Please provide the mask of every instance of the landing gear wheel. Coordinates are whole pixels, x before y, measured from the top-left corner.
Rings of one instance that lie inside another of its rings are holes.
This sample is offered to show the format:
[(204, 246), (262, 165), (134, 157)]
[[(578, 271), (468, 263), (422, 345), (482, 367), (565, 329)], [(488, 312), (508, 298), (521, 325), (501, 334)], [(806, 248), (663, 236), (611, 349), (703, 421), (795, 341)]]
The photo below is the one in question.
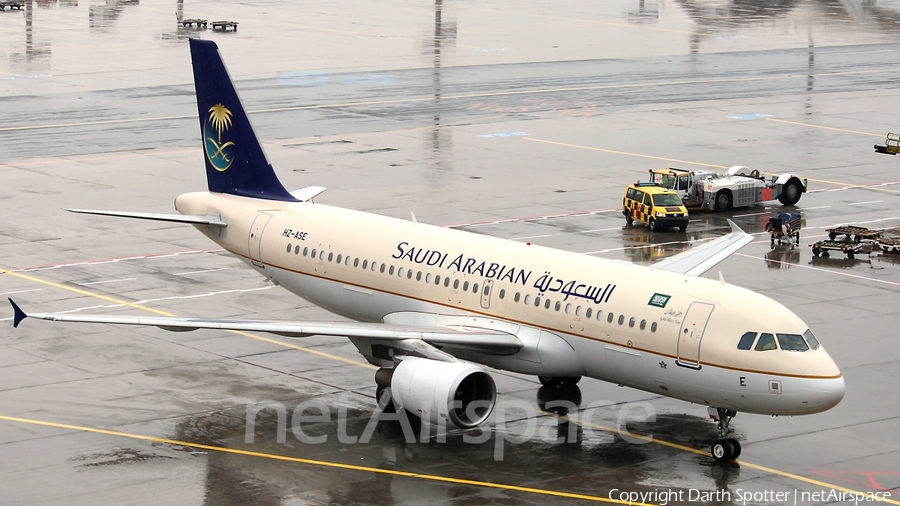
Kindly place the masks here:
[(787, 206), (791, 206), (797, 203), (800, 199), (802, 191), (802, 186), (799, 180), (792, 178), (783, 186), (782, 191), (778, 198), (779, 202)]
[(581, 376), (578, 376), (574, 377), (566, 377), (560, 378), (561, 380), (561, 384), (564, 385), (575, 385), (580, 382), (582, 378)]
[(734, 460), (738, 459), (740, 455), (742, 450), (740, 442), (734, 438), (728, 438), (726, 442), (730, 443), (733, 449), (730, 459)]
[(396, 412), (396, 408), (393, 402), (391, 390), (390, 388), (382, 387), (378, 386), (376, 392), (376, 399), (378, 407), (383, 413), (392, 413)]
[(658, 226), (656, 220), (652, 218), (651, 217), (648, 224), (651, 231), (656, 231), (658, 230)]
[(718, 461), (723, 461), (736, 459), (740, 455), (741, 451), (740, 443), (734, 438), (729, 436), (733, 430), (729, 426), (731, 420), (737, 413), (732, 410), (721, 408), (715, 408), (709, 407), (710, 416), (717, 421), (718, 439), (712, 444), (711, 451), (712, 456)]
[(731, 460), (731, 456), (734, 452), (733, 446), (725, 439), (718, 439), (713, 444), (711, 448), (711, 452), (716, 461), (724, 461)]
[(562, 382), (562, 378), (558, 377), (542, 376), (537, 376), (541, 384), (546, 387), (553, 388), (558, 387)]
[(715, 211), (726, 211), (732, 208), (732, 196), (730, 192), (725, 190), (721, 190), (716, 194), (715, 199)]

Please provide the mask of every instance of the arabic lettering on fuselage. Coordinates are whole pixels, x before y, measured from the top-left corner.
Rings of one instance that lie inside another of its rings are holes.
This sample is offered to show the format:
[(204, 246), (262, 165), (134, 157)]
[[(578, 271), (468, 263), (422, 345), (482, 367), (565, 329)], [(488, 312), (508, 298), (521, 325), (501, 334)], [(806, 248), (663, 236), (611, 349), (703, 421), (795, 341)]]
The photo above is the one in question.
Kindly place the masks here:
[(563, 279), (551, 277), (549, 270), (536, 280), (533, 286), (543, 295), (547, 292), (560, 293), (565, 294), (563, 301), (567, 301), (570, 296), (582, 298), (592, 301), (598, 304), (608, 301), (616, 286), (608, 283), (605, 287), (588, 285), (574, 280), (567, 281)]
[[(408, 242), (402, 242), (397, 245), (397, 251), (392, 258), (454, 271), (527, 286), (532, 271), (493, 262), (484, 261), (461, 254), (454, 257), (440, 251), (410, 246)], [(552, 277), (549, 272), (545, 272), (532, 286), (543, 295), (548, 292), (565, 294), (564, 301), (571, 297), (583, 298), (597, 303), (608, 302), (611, 295), (617, 285), (593, 286), (573, 280), (569, 281)]]

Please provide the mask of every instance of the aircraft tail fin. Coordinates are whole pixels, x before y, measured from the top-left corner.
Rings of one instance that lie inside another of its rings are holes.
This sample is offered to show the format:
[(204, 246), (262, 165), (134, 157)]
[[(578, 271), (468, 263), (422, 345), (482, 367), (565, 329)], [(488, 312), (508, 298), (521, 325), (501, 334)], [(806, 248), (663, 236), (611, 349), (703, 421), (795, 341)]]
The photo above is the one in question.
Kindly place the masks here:
[(215, 43), (197, 39), (190, 39), (190, 45), (195, 86), (209, 191), (270, 200), (289, 201), (297, 200), (284, 188), (267, 159), (248, 119)]

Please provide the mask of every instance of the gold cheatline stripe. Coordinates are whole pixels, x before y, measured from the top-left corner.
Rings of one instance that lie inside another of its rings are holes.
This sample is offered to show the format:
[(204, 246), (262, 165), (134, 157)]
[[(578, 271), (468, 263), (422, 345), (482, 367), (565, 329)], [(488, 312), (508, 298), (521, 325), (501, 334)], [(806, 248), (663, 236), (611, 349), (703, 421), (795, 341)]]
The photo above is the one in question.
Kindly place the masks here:
[[(0, 420), (100, 434), (201, 449), (218, 452), (304, 464), (324, 467), (350, 470), (448, 483), (483, 487), (551, 496), (619, 504), (631, 504), (627, 501), (622, 501), (603, 497), (497, 483), (402, 471), (363, 466), (250, 451), (149, 436), (52, 422), (0, 415)], [(648, 506), (657, 506), (650, 503), (643, 503)]]
[[(45, 280), (17, 272), (10, 271), (5, 269), (0, 269), (0, 274), (6, 274), (87, 296), (138, 309), (169, 317), (178, 317), (175, 314), (138, 304), (91, 292), (81, 289)], [(245, 332), (233, 330), (225, 330), (228, 332), (265, 342), (339, 361), (374, 370), (378, 368), (370, 364), (349, 359), (312, 349)]]

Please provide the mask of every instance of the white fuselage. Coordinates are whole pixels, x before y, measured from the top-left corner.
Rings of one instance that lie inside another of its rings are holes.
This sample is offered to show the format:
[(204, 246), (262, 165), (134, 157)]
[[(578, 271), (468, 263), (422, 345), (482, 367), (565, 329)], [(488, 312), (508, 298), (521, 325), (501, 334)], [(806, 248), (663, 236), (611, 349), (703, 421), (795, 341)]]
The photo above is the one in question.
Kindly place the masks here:
[[(229, 225), (224, 228), (197, 226), (204, 234), (288, 290), (328, 310), (356, 320), (416, 325), (467, 325), (514, 333), (526, 346), (514, 355), (491, 355), (471, 350), (443, 348), (458, 358), (519, 373), (546, 376), (586, 376), (710, 406), (760, 414), (797, 415), (825, 411), (838, 403), (845, 392), (842, 374), (822, 346), (802, 352), (779, 350), (760, 351), (736, 349), (744, 332), (803, 334), (809, 327), (784, 306), (760, 294), (724, 283), (548, 248), (308, 202), (293, 203), (253, 199), (215, 193), (189, 193), (175, 200), (179, 213), (193, 215), (220, 214)], [(371, 364), (390, 368), (390, 357), (380, 354), (377, 340), (352, 340)]]

